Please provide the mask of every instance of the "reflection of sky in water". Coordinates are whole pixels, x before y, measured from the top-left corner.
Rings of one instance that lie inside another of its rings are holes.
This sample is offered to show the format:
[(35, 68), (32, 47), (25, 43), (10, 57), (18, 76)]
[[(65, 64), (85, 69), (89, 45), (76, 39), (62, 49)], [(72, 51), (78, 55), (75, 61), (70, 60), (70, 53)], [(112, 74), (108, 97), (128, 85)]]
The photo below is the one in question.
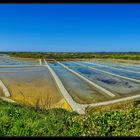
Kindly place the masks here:
[(100, 64), (103, 66), (112, 66), (113, 67), (122, 69), (127, 70), (137, 71), (140, 72), (140, 66), (139, 69), (135, 67), (127, 66), (122, 66), (118, 64), (117, 66), (117, 64), (109, 63), (104, 63), (106, 64), (102, 63)]
[(81, 99), (79, 100), (86, 101), (86, 100), (91, 103), (94, 102), (96, 96), (97, 99), (97, 96), (99, 101), (100, 100), (98, 96), (99, 96), (102, 98), (100, 99), (104, 98), (105, 99), (104, 95), (103, 97), (102, 96), (99, 92), (94, 89), (94, 87), (93, 87), (83, 80), (70, 72), (69, 71), (58, 64), (57, 66), (58, 67), (52, 66), (56, 64), (54, 64), (49, 65), (51, 66), (62, 82), (65, 88), (67, 89), (71, 96), (73, 96), (75, 98), (74, 96), (76, 96)]
[[(104, 64), (110, 66), (120, 66), (121, 67), (122, 66), (128, 68), (133, 68), (136, 69), (134, 68), (138, 69), (136, 68), (140, 69), (140, 65), (139, 64), (135, 65), (131, 63), (125, 63), (124, 65), (124, 63), (110, 62), (102, 62), (99, 64)], [(125, 66), (125, 64), (126, 64), (126, 65)]]
[(63, 62), (61, 63), (69, 67), (69, 66), (73, 66), (71, 67), (75, 66), (78, 67), (76, 66), (80, 66), (74, 63), (68, 62)]
[(57, 63), (55, 62), (53, 63), (48, 63), (49, 66), (54, 67), (59, 67), (61, 66)]
[(119, 75), (124, 76), (135, 79), (140, 80), (140, 74), (128, 72), (124, 71), (126, 72), (122, 71), (121, 71), (109, 68), (102, 67), (100, 68), (96, 68), (102, 70), (113, 73)]
[(135, 72), (140, 72), (140, 69), (139, 69), (128, 67), (116, 66), (114, 65), (113, 67), (122, 69), (126, 70), (137, 71)]
[(35, 64), (33, 65), (38, 64), (40, 63), (38, 61), (26, 60), (19, 60), (15, 58), (6, 56), (4, 55), (5, 56), (0, 56), (0, 65), (32, 65)]
[(139, 89), (140, 91), (140, 85), (136, 83), (121, 79), (122, 78), (118, 78), (110, 75), (104, 74), (100, 72), (95, 71), (88, 68), (71, 68), (82, 75), (86, 77), (90, 80), (96, 83), (105, 88), (109, 89), (111, 91), (123, 93), (129, 93), (127, 92), (137, 91)]
[[(117, 68), (124, 69), (125, 70), (129, 70), (133, 71), (140, 72), (140, 67), (139, 69), (134, 67), (127, 66), (123, 66), (117, 65), (110, 63), (100, 63), (100, 65), (105, 66), (111, 66)], [(91, 62), (87, 63), (82, 62), (81, 64), (83, 64), (87, 66), (98, 66), (96, 64), (98, 63), (89, 63)]]
[[(84, 68), (80, 65), (74, 63), (68, 62), (64, 62), (64, 61), (60, 63), (62, 63), (77, 72), (86, 77), (90, 80), (107, 89), (113, 92), (122, 93), (127, 93), (132, 92), (139, 91), (140, 87), (140, 85), (136, 83), (119, 78), (106, 74), (87, 68)], [(95, 99), (92, 98), (96, 95), (93, 96), (94, 93), (97, 93), (89, 84), (82, 80), (80, 78), (68, 71), (56, 62), (53, 63), (49, 62), (48, 64), (51, 66), (60, 78), (66, 87), (71, 93), (72, 94), (77, 94), (80, 98), (84, 100), (85, 98), (90, 101)], [(85, 63), (80, 61), (77, 63), (87, 66), (93, 66), (97, 68), (98, 69), (106, 71), (123, 76), (140, 80), (140, 74), (132, 73), (124, 71), (125, 72), (109, 68), (103, 67), (99, 67), (98, 64), (105, 66), (114, 66), (114, 67), (123, 69), (136, 71), (140, 71), (139, 69), (131, 68), (131, 66), (127, 67), (122, 67), (116, 64), (112, 63), (97, 63), (99, 62)], [(39, 61), (23, 60), (19, 60), (13, 57), (4, 56), (0, 56), (0, 65), (39, 65)], [(23, 71), (21, 70), (28, 71), (41, 70), (44, 71), (48, 68), (44, 67), (29, 67), (21, 68), (17, 67), (19, 68), (0, 68), (0, 71)], [(29, 73), (25, 76), (29, 75), (33, 77), (33, 76), (32, 72)], [(42, 60), (43, 64), (46, 64), (43, 62)], [(39, 73), (35, 74), (38, 75), (38, 74)], [(87, 95), (86, 97), (84, 96)]]
[(140, 68), (140, 65), (138, 64), (126, 63), (115, 63), (118, 65), (122, 65), (127, 67), (136, 68)]
[(14, 71), (29, 71), (27, 70), (32, 71), (40, 71), (38, 70), (42, 71), (40, 70), (46, 70), (46, 67), (18, 67), (14, 68), (0, 68), (0, 72), (5, 72), (3, 71), (7, 72), (6, 71), (10, 72), (11, 70), (11, 72)]
[(87, 62), (89, 63), (81, 62), (77, 62), (80, 64), (88, 66), (97, 66), (97, 63), (93, 63)]
[[(115, 87), (111, 87), (112, 86), (117, 86), (122, 87), (120, 89), (120, 92), (128, 92), (128, 90), (133, 89), (131, 90), (136, 90), (137, 86), (139, 89), (139, 85), (135, 83), (129, 81), (123, 80), (119, 78), (117, 78), (113, 76), (104, 74), (100, 72), (95, 71), (88, 68), (81, 68), (73, 67), (72, 69), (80, 73), (81, 74), (85, 75), (86, 77), (94, 82), (98, 82), (97, 83), (101, 85), (99, 86), (104, 86), (105, 84), (105, 87), (110, 86), (110, 89), (111, 90), (115, 89)], [(116, 88), (116, 92), (118, 91), (118, 87)], [(83, 64), (80, 62), (79, 62), (79, 63)], [(133, 77), (135, 75), (134, 73)], [(102, 69), (104, 69), (103, 67)], [(130, 74), (129, 72), (128, 74)], [(72, 64), (73, 66), (73, 63)]]

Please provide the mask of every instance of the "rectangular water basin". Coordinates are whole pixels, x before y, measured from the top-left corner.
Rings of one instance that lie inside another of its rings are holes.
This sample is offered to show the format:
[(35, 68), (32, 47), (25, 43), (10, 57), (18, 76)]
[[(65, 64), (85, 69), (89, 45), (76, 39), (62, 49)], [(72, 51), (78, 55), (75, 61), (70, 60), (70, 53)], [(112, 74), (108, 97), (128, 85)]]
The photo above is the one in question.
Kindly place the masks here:
[(95, 70), (93, 70), (89, 68), (80, 68), (75, 67), (71, 68), (71, 69), (77, 72), (85, 77), (90, 80), (110, 91), (113, 93), (115, 93), (121, 96), (125, 96), (130, 94), (134, 95), (135, 94), (139, 94), (140, 90), (140, 84), (126, 80), (124, 80), (124, 79), (109, 75), (110, 74), (105, 74), (101, 72), (99, 72)]
[(10, 98), (18, 102), (19, 102), (31, 105), (37, 107), (43, 107), (48, 108), (59, 107), (64, 108), (69, 106), (66, 105), (66, 101), (64, 99), (51, 75), (47, 68), (46, 67), (46, 71), (32, 72), (8, 73), (0, 74), (0, 78), (4, 83), (8, 89), (11, 94), (11, 96)]
[(64, 68), (60, 65), (56, 63), (49, 63), (49, 64), (53, 69), (58, 76), (62, 82), (64, 86), (73, 99), (74, 100), (79, 103), (81, 104), (85, 104), (94, 103), (102, 101), (110, 100), (114, 97), (111, 98), (107, 95), (101, 92), (91, 85), (74, 74), (70, 72), (66, 69)]

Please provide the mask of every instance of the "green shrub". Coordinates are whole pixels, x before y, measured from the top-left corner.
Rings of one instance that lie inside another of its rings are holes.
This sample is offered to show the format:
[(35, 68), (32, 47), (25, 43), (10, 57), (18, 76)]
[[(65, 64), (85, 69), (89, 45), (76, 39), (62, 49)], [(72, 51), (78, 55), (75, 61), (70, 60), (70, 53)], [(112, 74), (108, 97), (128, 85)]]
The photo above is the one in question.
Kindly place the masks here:
[(63, 109), (40, 110), (36, 111), (35, 110), (34, 108), (24, 106), (16, 104), (7, 103), (0, 100), (0, 136), (140, 136), (140, 109), (137, 107), (132, 107), (125, 110), (114, 111), (108, 112), (89, 112), (83, 115), (79, 115), (75, 112), (70, 112)]

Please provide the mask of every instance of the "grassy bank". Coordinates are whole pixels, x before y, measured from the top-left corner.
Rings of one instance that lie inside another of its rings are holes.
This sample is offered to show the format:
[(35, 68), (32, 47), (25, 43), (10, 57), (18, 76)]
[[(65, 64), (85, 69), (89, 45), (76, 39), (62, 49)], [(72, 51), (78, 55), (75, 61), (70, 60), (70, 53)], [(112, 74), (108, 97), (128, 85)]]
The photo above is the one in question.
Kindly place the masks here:
[(98, 111), (86, 113), (85, 115), (78, 115), (77, 113), (73, 112), (69, 112), (65, 110), (61, 109), (41, 110), (36, 110), (33, 108), (20, 105), (16, 104), (7, 103), (0, 100), (0, 136), (140, 136), (140, 108), (138, 107), (132, 106), (126, 109), (123, 109), (114, 111), (96, 112)]

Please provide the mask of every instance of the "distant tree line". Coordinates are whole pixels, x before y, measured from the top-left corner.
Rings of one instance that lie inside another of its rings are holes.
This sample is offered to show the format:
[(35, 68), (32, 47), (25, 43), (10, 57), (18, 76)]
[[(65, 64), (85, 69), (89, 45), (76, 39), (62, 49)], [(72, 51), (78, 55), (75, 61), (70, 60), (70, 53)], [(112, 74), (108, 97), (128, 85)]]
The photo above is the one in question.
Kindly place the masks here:
[(63, 59), (84, 59), (89, 58), (87, 59), (96, 58), (103, 58), (120, 59), (125, 59), (136, 60), (140, 60), (140, 53), (138, 52), (121, 52), (117, 53), (113, 52), (105, 52), (95, 53), (89, 52), (85, 53), (81, 52), (68, 52), (70, 53), (64, 52), (50, 52), (52, 53), (48, 52), (1, 52), (7, 54), (11, 56), (23, 58), (38, 58), (55, 59), (60, 59), (58, 60)]

